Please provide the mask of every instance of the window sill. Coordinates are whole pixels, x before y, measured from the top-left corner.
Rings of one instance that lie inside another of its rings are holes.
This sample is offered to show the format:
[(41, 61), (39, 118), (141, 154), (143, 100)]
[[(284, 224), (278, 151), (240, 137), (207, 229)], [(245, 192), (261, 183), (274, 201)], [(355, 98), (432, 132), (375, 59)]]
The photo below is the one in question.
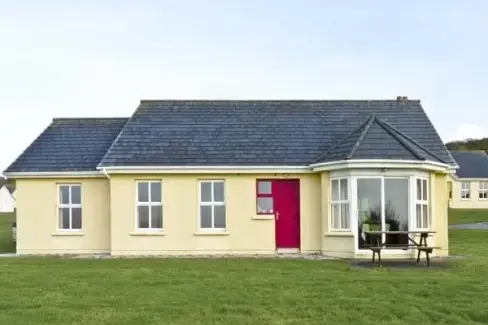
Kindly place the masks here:
[(252, 220), (275, 220), (275, 216), (273, 215), (268, 215), (262, 214), (264, 215), (257, 215), (253, 216)]
[(51, 236), (84, 236), (84, 233), (80, 231), (61, 231), (57, 231), (59, 232), (52, 233)]
[(199, 231), (193, 234), (195, 236), (226, 236), (230, 235), (230, 233), (226, 231)]
[(137, 231), (133, 232), (130, 232), (129, 235), (132, 236), (163, 236), (167, 235), (167, 233), (162, 231)]
[(354, 237), (354, 233), (347, 231), (342, 232), (338, 231), (336, 232), (328, 232), (324, 234), (324, 236), (331, 237)]

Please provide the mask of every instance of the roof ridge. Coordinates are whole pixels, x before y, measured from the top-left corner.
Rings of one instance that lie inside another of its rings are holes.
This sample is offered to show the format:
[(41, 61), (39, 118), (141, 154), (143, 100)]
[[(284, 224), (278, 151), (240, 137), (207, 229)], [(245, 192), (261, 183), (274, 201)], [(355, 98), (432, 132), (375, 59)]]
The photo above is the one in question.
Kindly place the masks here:
[(391, 129), (389, 125), (384, 121), (380, 119), (377, 119), (377, 123), (389, 134), (395, 139), (403, 146), (414, 155), (417, 159), (422, 160), (426, 160), (426, 157), (419, 152), (414, 148), (406, 141), (400, 137), (399, 133)]
[(346, 157), (346, 159), (351, 159), (354, 154), (355, 154), (361, 143), (370, 129), (373, 123), (375, 122), (376, 118), (375, 113), (371, 114), (358, 139), (354, 145), (350, 152)]
[(56, 117), (52, 118), (52, 121), (69, 120), (110, 120), (108, 119), (113, 120), (119, 119), (121, 120), (125, 119), (129, 119), (129, 117)]
[[(307, 102), (346, 102), (350, 103), (359, 102), (369, 102), (367, 103), (376, 102), (399, 103), (406, 103), (404, 102), (400, 102), (396, 99), (392, 99), (388, 98), (384, 99), (326, 99), (322, 98), (301, 99), (243, 99), (221, 98), (212, 99), (208, 98), (183, 99), (173, 98), (173, 99), (170, 98), (166, 99), (140, 99), (140, 104), (146, 103), (177, 102), (243, 102), (241, 103), (250, 102), (272, 102), (276, 103), (291, 102), (296, 102), (300, 103)], [(418, 103), (422, 100), (418, 99), (409, 99), (406, 102)]]
[(450, 164), (441, 158), (437, 155), (433, 153), (429, 150), (423, 146), (421, 145), (416, 141), (402, 132), (394, 127), (390, 124), (383, 120), (381, 120), (381, 124), (382, 123), (389, 129), (410, 142), (421, 149), (425, 152), (437, 159), (441, 162), (446, 164)]
[(330, 153), (332, 151), (345, 141), (356, 132), (364, 127), (369, 121), (374, 114), (370, 114), (367, 119), (358, 126), (353, 129), (349, 133), (327, 149), (325, 153), (318, 158), (315, 162), (319, 163), (321, 161), (327, 157)]

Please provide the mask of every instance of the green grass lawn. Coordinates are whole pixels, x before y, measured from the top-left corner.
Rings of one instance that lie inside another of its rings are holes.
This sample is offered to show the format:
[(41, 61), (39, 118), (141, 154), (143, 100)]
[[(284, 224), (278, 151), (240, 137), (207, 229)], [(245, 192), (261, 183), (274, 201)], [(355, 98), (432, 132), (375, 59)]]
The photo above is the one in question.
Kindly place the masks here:
[[(274, 259), (148, 259), (84, 260), (52, 258), (0, 258), (0, 324), (91, 324), (141, 324), (317, 324), (484, 324), (488, 318), (486, 303), (488, 299), (488, 231), (450, 230), (451, 255), (466, 255), (465, 259), (453, 260), (451, 268), (441, 269), (418, 268), (409, 270), (370, 269), (350, 269), (346, 261), (329, 261)], [(14, 217), (2, 215), (0, 221), (0, 249), (11, 252), (11, 223)]]
[(488, 232), (468, 230), (451, 231), (451, 254), (470, 254), (467, 259), (454, 260), (448, 269), (376, 270), (351, 270), (345, 261), (287, 260), (281, 259), (152, 259), (84, 260), (49, 258), (18, 258), (0, 259), (0, 324), (92, 324), (227, 324), (483, 324), (488, 318), (488, 282), (487, 278), (488, 262)]
[(475, 209), (471, 210), (463, 209), (449, 209), (449, 224), (458, 224), (469, 223), (484, 222), (488, 222), (488, 210), (482, 209)]
[(15, 220), (15, 213), (0, 213), (0, 253), (8, 253), (15, 252), (15, 246), (12, 240), (12, 224)]

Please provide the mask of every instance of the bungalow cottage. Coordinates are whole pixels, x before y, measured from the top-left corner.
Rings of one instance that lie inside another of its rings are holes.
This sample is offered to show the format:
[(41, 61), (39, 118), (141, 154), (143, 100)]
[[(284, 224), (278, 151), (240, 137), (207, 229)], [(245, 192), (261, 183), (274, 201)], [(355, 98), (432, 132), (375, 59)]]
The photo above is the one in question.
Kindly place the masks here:
[[(56, 118), (34, 142), (5, 171), (6, 176), (17, 179), (17, 254), (108, 253), (113, 255), (240, 254), (272, 254), (278, 252), (320, 253), (339, 257), (367, 257), (372, 253), (364, 248), (367, 224), (374, 218), (383, 229), (398, 230), (428, 229), (437, 231), (428, 241), (439, 248), (434, 254), (448, 255), (447, 196), (447, 177), (457, 166), (418, 101), (400, 97), (396, 100), (265, 101), (261, 100), (143, 100), (131, 118)], [(384, 257), (413, 256), (414, 251), (388, 250)]]
[(484, 151), (480, 150), (478, 151), (451, 151), (451, 154), (459, 166), (455, 174), (451, 174), (448, 180), (449, 202), (450, 207), (454, 209), (488, 209), (488, 154)]

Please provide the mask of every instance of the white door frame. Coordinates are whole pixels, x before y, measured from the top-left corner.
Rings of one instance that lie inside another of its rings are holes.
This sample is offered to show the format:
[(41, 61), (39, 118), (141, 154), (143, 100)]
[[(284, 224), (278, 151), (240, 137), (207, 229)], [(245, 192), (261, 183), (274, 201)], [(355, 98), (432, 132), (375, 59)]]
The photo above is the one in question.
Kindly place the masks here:
[[(408, 189), (407, 194), (408, 192), (408, 211), (407, 215), (408, 221), (408, 228), (409, 230), (413, 229), (413, 219), (412, 217), (414, 209), (414, 200), (415, 178), (414, 176), (406, 175), (355, 175), (351, 177), (351, 203), (352, 217), (351, 223), (354, 235), (354, 249), (356, 254), (372, 254), (371, 250), (367, 249), (359, 249), (358, 244), (358, 236), (360, 235), (358, 232), (358, 213), (357, 186), (358, 179), (380, 179), (381, 189), (380, 187), (381, 195), (381, 223), (384, 224), (385, 218), (385, 202), (384, 179), (407, 179)], [(411, 254), (411, 250), (396, 249), (388, 250), (388, 254)]]

